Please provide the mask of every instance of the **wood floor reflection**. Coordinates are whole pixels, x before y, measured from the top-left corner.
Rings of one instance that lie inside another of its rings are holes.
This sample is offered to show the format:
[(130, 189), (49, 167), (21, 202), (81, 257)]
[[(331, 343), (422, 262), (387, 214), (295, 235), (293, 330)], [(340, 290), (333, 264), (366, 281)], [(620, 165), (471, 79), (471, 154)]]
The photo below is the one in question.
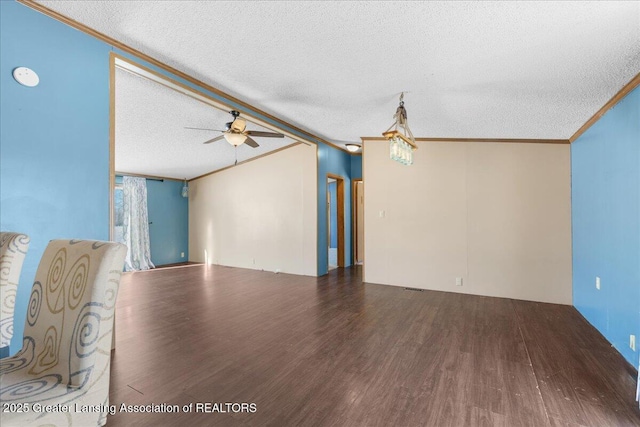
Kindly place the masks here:
[(123, 275), (117, 307), (117, 349), (113, 352), (110, 403), (130, 405), (212, 403), (255, 403), (256, 412), (172, 413), (118, 413), (108, 418), (108, 426), (557, 426), (640, 426), (640, 413), (634, 400), (635, 371), (573, 307), (431, 291), (418, 292), (397, 287), (361, 283), (361, 267), (334, 270), (324, 277), (316, 278), (232, 268), (202, 265)]

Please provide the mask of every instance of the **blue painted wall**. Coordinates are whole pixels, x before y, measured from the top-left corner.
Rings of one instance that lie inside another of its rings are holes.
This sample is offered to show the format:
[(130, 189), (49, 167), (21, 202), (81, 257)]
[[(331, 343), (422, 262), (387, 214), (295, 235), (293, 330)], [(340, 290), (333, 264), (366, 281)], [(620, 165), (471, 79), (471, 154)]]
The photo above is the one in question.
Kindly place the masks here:
[(329, 248), (337, 248), (337, 190), (337, 182), (333, 182), (328, 184), (328, 188), (330, 200), (330, 243)]
[[(633, 352), (629, 346), (629, 334), (635, 334), (640, 341), (640, 88), (636, 88), (598, 121), (571, 145), (572, 177), (573, 276), (573, 304), (613, 345), (635, 367), (638, 362), (638, 351)], [(595, 290), (595, 276), (601, 277), (601, 290)]]
[[(149, 225), (151, 260), (155, 266), (184, 262), (188, 261), (188, 199), (181, 196), (183, 182), (172, 180), (161, 181), (153, 179), (147, 179), (147, 204), (150, 227)], [(122, 183), (122, 176), (117, 175), (115, 181), (118, 185)], [(184, 258), (180, 254), (184, 252)]]
[(362, 179), (362, 155), (351, 155), (351, 178), (354, 179)]
[(326, 201), (327, 189), (327, 173), (329, 173), (340, 176), (344, 178), (345, 232), (345, 266), (351, 265), (351, 239), (352, 241), (351, 229), (351, 155), (339, 149), (323, 144), (318, 144), (318, 246), (318, 275), (323, 275), (328, 272), (327, 215)]
[[(15, 2), (0, 0), (0, 229), (25, 233), (31, 236), (31, 244), (25, 260), (17, 294), (11, 355), (20, 349), (29, 295), (39, 261), (49, 240), (57, 238), (109, 239), (109, 46), (93, 38)], [(40, 78), (40, 85), (32, 89), (20, 85), (12, 79), (12, 70), (19, 66), (26, 66), (36, 71)]]
[[(155, 180), (147, 180), (147, 194), (149, 221), (153, 224), (149, 226), (150, 233), (151, 259), (155, 266), (188, 261), (188, 199), (181, 196), (182, 182), (170, 180), (159, 181)], [(180, 257), (183, 252), (185, 257)]]

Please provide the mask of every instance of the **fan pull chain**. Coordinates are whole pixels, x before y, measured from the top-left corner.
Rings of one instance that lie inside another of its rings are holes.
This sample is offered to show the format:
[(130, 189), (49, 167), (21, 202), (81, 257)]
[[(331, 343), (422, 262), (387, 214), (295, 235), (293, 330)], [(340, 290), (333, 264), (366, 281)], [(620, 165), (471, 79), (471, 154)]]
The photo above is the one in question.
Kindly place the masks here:
[(237, 157), (237, 146), (235, 146), (235, 164), (233, 165), (237, 165), (238, 162)]

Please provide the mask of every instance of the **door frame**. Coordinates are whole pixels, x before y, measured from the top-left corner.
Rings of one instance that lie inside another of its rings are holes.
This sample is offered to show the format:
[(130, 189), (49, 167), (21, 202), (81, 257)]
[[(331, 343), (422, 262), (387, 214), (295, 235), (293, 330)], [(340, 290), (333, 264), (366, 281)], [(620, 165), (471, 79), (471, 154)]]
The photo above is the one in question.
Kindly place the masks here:
[[(356, 179), (351, 179), (352, 185), (352, 202), (351, 206), (352, 216), (352, 266), (357, 264), (358, 243), (357, 234), (357, 202), (356, 187), (358, 183), (363, 183), (363, 178), (358, 178)], [(363, 252), (363, 258), (364, 256), (364, 248), (361, 248)], [(364, 197), (364, 193), (362, 196)], [(363, 240), (364, 242), (364, 235)]]
[[(339, 175), (327, 173), (326, 177), (327, 189), (328, 194), (328, 179), (336, 179), (336, 188), (337, 220), (337, 262), (339, 268), (345, 268), (345, 234), (344, 236), (345, 229), (344, 194), (344, 184), (345, 178)], [(328, 218), (329, 228), (327, 235), (329, 237), (330, 229), (330, 218)], [(330, 242), (327, 242), (327, 247), (330, 247)]]

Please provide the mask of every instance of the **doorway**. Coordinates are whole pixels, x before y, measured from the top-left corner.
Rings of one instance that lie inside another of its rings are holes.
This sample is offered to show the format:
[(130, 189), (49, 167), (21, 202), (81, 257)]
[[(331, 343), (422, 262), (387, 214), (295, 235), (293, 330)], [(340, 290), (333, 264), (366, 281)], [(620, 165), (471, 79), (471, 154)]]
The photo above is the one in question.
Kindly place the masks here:
[(327, 241), (328, 269), (331, 270), (337, 268), (341, 268), (345, 266), (344, 247), (344, 180), (341, 176), (331, 174), (327, 174)]
[(353, 251), (353, 265), (362, 265), (364, 261), (364, 196), (363, 179), (352, 179), (352, 207)]

